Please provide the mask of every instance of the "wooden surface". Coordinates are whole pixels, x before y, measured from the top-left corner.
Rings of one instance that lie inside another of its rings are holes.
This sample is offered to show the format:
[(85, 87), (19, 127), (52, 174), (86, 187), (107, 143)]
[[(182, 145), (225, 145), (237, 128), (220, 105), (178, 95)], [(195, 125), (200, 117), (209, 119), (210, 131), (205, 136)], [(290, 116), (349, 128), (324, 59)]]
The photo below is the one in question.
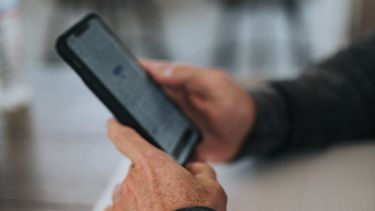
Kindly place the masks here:
[(59, 210), (78, 211), (90, 210), (100, 195), (115, 167), (120, 156), (106, 137), (105, 127), (106, 119), (111, 116), (104, 107), (87, 89), (73, 72), (55, 68), (40, 68), (32, 73), (33, 97), (30, 107), (10, 113), (1, 114), (0, 119), (0, 210), (29, 210)]

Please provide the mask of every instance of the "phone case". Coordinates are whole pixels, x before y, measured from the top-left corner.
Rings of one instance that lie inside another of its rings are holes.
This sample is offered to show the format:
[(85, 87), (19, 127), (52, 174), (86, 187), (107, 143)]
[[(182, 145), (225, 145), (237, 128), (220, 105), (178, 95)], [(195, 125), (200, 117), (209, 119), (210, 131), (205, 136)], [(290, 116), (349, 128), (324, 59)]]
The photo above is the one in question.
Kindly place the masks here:
[[(59, 37), (56, 43), (56, 49), (58, 53), (66, 63), (68, 63), (76, 73), (80, 76), (83, 81), (105, 105), (112, 113), (118, 121), (133, 128), (153, 145), (161, 149), (161, 147), (133, 117), (128, 111), (111, 93), (95, 76), (78, 56), (71, 50), (69, 48), (66, 43), (68, 37), (72, 34), (79, 32), (86, 22), (93, 18), (95, 18), (101, 21), (108, 32), (110, 32), (117, 41), (122, 44), (121, 46), (126, 53), (132, 58), (134, 62), (138, 63), (136, 58), (122, 43), (107, 26), (97, 14), (89, 14), (65, 33)], [(191, 123), (191, 127), (194, 133), (196, 133), (197, 139), (191, 144), (189, 149), (183, 149), (180, 147), (176, 147), (172, 156), (176, 159), (176, 161), (183, 165), (189, 161), (196, 146), (200, 141), (201, 137), (201, 133), (195, 125)], [(177, 156), (184, 150), (185, 154), (183, 158)], [(181, 147), (181, 144), (177, 145)]]

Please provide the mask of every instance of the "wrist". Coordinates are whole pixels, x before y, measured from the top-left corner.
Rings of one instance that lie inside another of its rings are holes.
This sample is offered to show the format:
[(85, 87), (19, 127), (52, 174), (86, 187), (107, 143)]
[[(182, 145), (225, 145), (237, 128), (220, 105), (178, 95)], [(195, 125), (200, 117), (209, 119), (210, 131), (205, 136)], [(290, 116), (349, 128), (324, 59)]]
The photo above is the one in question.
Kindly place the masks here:
[(238, 140), (235, 145), (235, 149), (231, 160), (235, 160), (242, 151), (252, 133), (253, 133), (256, 119), (256, 104), (254, 100), (251, 95), (247, 94), (246, 94), (245, 98), (244, 109), (247, 112), (243, 112), (243, 123), (242, 125), (243, 127), (241, 135), (238, 138)]
[(286, 107), (281, 95), (275, 91), (272, 85), (267, 85), (250, 90), (249, 95), (253, 99), (256, 112), (256, 116), (254, 112), (254, 121), (252, 129), (248, 133), (241, 148), (241, 152), (237, 155), (236, 160), (246, 155), (263, 155), (271, 153), (277, 150), (283, 142), (288, 131), (288, 121)]

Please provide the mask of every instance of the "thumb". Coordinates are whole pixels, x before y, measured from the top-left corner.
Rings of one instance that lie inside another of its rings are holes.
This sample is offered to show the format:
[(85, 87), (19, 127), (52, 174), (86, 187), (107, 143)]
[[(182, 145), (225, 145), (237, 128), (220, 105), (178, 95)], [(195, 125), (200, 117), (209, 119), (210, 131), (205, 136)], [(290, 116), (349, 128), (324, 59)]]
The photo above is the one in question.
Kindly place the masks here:
[(108, 135), (117, 148), (122, 154), (126, 156), (135, 164), (143, 161), (148, 158), (153, 157), (153, 159), (158, 158), (161, 156), (168, 156), (162, 152), (162, 151), (153, 146), (141, 137), (137, 132), (130, 128), (122, 125), (115, 120), (109, 120), (107, 125), (108, 129)]
[(180, 88), (185, 86), (189, 81), (200, 74), (200, 72), (197, 68), (190, 66), (182, 64), (165, 62), (153, 60), (147, 60), (143, 59), (139, 62), (145, 69), (157, 82), (163, 86), (168, 87)]
[(211, 179), (217, 181), (216, 173), (212, 167), (209, 164), (200, 162), (197, 162), (193, 163), (189, 163), (186, 167), (186, 169), (190, 171), (193, 175), (197, 177), (201, 177)]

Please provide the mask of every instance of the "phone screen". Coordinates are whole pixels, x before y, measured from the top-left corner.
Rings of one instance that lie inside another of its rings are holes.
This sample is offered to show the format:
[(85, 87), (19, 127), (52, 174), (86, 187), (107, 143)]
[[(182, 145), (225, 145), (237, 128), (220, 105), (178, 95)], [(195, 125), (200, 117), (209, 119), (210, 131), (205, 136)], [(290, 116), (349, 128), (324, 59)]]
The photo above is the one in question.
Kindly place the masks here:
[(66, 41), (69, 47), (95, 75), (118, 100), (138, 122), (150, 136), (154, 137), (158, 145), (167, 152), (172, 153), (177, 146), (178, 142), (187, 130), (189, 129), (190, 123), (186, 117), (166, 98), (159, 88), (154, 84), (146, 74), (135, 62), (128, 54), (119, 41), (105, 28), (100, 20), (95, 19), (91, 19), (87, 22), (88, 26), (84, 31), (78, 35), (70, 35)]

